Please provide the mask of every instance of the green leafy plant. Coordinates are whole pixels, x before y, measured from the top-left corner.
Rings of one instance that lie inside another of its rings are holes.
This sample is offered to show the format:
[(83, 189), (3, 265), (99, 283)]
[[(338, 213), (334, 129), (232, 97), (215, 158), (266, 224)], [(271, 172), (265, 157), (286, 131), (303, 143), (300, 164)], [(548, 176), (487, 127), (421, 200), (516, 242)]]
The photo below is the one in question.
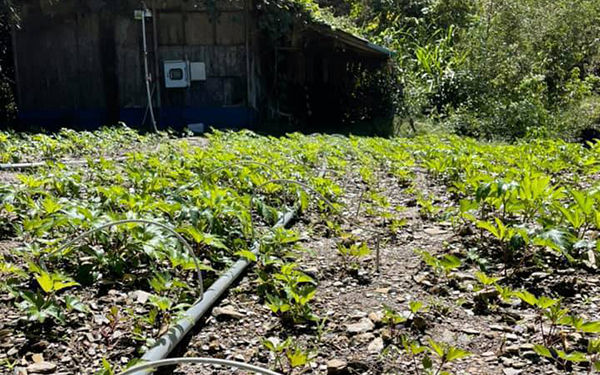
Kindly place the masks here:
[(275, 367), (283, 372), (294, 369), (302, 368), (309, 364), (315, 356), (314, 352), (310, 350), (302, 348), (301, 346), (294, 342), (293, 337), (289, 337), (282, 341), (270, 339), (263, 339), (262, 342), (263, 346), (273, 354), (275, 358)]
[(357, 270), (360, 266), (360, 260), (370, 255), (371, 254), (371, 250), (364, 241), (363, 243), (353, 243), (348, 246), (344, 245), (343, 243), (339, 243), (337, 247), (338, 253), (342, 258), (343, 260), (344, 267), (347, 271), (351, 269)]
[(437, 206), (435, 205), (432, 197), (426, 197), (420, 194), (417, 198), (417, 203), (419, 207), (419, 212), (422, 217), (428, 219), (434, 219), (438, 214), (442, 210)]
[[(61, 323), (65, 323), (64, 314), (64, 309), (57, 297), (57, 293), (63, 290), (80, 285), (68, 277), (57, 273), (51, 273), (41, 268), (34, 264), (30, 264), (30, 268), (38, 274), (35, 277), (40, 289), (37, 292), (27, 291), (14, 292), (23, 299), (16, 305), (26, 312), (29, 320), (44, 323), (47, 318), (52, 318)], [(66, 309), (70, 310), (75, 310), (81, 312), (87, 312), (86, 307), (77, 298), (70, 296), (65, 296)]]
[(311, 277), (296, 269), (297, 265), (293, 263), (282, 265), (279, 271), (272, 276), (274, 281), (273, 288), (273, 293), (268, 293), (266, 297), (267, 301), (267, 305), (274, 313), (279, 314), (284, 321), (289, 321), (293, 323), (312, 322), (316, 321), (317, 317), (313, 314), (309, 303), (314, 297), (316, 293), (316, 283)]
[(462, 263), (460, 259), (453, 255), (447, 254), (437, 257), (428, 252), (424, 250), (415, 250), (415, 253), (420, 256), (424, 263), (428, 265), (434, 272), (438, 276), (444, 276), (448, 277), (451, 271), (460, 267)]
[(430, 360), (423, 360), (424, 368), (427, 370), (431, 369), (431, 374), (448, 374), (448, 372), (442, 370), (447, 363), (451, 363), (460, 359), (465, 358), (471, 355), (471, 353), (467, 351), (457, 347), (452, 346), (448, 344), (432, 341), (434, 340), (429, 340), (429, 346), (430, 352), (436, 356), (439, 362), (439, 366), (433, 373), (433, 364), (429, 365), (431, 363)]
[(397, 341), (401, 341), (402, 337), (402, 327), (412, 328), (421, 331), (427, 327), (427, 321), (422, 315), (427, 309), (423, 302), (417, 301), (411, 301), (409, 304), (409, 309), (408, 313), (404, 314), (398, 312), (392, 308), (386, 305), (383, 306), (384, 308), (383, 312), (382, 323), (386, 324), (389, 331), (390, 337)]
[[(427, 345), (423, 345), (407, 336), (403, 336), (401, 341), (404, 354), (410, 359), (415, 374), (440, 375), (446, 375), (451, 374), (443, 369), (448, 364), (470, 356), (471, 353), (460, 348), (444, 343), (435, 341), (430, 339)], [(432, 359), (435, 358), (437, 363)]]

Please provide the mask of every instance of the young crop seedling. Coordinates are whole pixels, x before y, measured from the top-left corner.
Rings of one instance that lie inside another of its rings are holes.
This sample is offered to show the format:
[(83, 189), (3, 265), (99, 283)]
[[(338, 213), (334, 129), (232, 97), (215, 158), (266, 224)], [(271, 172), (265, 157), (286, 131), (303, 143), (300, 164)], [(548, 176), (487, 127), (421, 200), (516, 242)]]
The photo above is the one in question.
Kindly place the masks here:
[(430, 339), (426, 346), (404, 334), (401, 338), (402, 355), (407, 357), (412, 364), (412, 373), (416, 375), (450, 375), (451, 373), (445, 370), (448, 365), (461, 359), (471, 356), (470, 352), (446, 343), (438, 342)]
[(27, 313), (28, 320), (44, 323), (47, 318), (52, 318), (61, 323), (65, 323), (64, 310), (76, 310), (80, 312), (87, 312), (86, 307), (77, 298), (70, 296), (65, 296), (65, 304), (64, 308), (58, 298), (57, 293), (63, 290), (80, 285), (68, 277), (57, 273), (51, 273), (32, 263), (30, 265), (31, 271), (36, 273), (35, 278), (40, 289), (35, 292), (26, 290), (25, 291), (13, 290), (13, 294), (21, 298), (21, 302), (16, 305)]
[(399, 342), (402, 337), (402, 327), (410, 328), (419, 331), (423, 331), (428, 325), (427, 321), (422, 313), (428, 311), (428, 308), (421, 301), (411, 301), (409, 304), (409, 310), (405, 313), (400, 313), (388, 306), (384, 304), (384, 313), (382, 321), (388, 327), (389, 335), (395, 342)]
[(371, 254), (371, 250), (365, 242), (355, 242), (347, 246), (340, 242), (337, 246), (338, 253), (341, 257), (343, 261), (343, 266), (346, 272), (357, 271), (360, 267), (360, 260), (370, 255)]
[(490, 303), (498, 297), (504, 301), (509, 300), (513, 295), (512, 289), (510, 289), (507, 295), (503, 288), (496, 283), (503, 279), (500, 277), (491, 277), (480, 271), (475, 272), (475, 277), (481, 285), (473, 290), (476, 293), (474, 298), (476, 303), (475, 310), (481, 312), (487, 312), (490, 306)]
[(423, 361), (423, 366), (427, 374), (448, 375), (451, 373), (443, 370), (446, 365), (471, 355), (471, 353), (458, 347), (455, 347), (445, 343), (436, 342), (432, 340), (429, 340), (429, 351), (436, 356), (439, 363), (438, 367), (429, 359), (425, 358)]
[(314, 351), (302, 348), (301, 346), (295, 343), (292, 337), (288, 337), (282, 342), (277, 339), (263, 339), (262, 342), (263, 346), (271, 352), (274, 356), (274, 367), (278, 370), (284, 373), (294, 369), (302, 369), (312, 361), (316, 355)]
[[(571, 345), (568, 342), (567, 330), (571, 330), (583, 334), (597, 335), (600, 331), (600, 321), (587, 321), (576, 315), (569, 312), (569, 309), (562, 307), (560, 300), (550, 298), (543, 296), (537, 297), (527, 291), (523, 290), (514, 292), (514, 296), (520, 299), (537, 310), (539, 327), (540, 333), (542, 337), (542, 344), (534, 344), (534, 351), (543, 357), (548, 358), (555, 362), (558, 366), (566, 371), (571, 363), (587, 363), (588, 370), (592, 371), (599, 368), (598, 359), (598, 341), (596, 337), (590, 338), (588, 341), (587, 352), (583, 352), (574, 350), (570, 350)], [(550, 325), (545, 329), (546, 320)]]
[(289, 322), (294, 324), (312, 322), (316, 322), (318, 319), (313, 313), (309, 303), (314, 297), (316, 293), (316, 283), (311, 277), (296, 269), (297, 265), (293, 263), (281, 265), (280, 271), (272, 275), (273, 281), (270, 287), (271, 291), (266, 294), (267, 305), (274, 313), (279, 315), (284, 322)]
[[(522, 228), (507, 227), (499, 218), (494, 218), (495, 223), (484, 221), (477, 222), (477, 227), (487, 231), (501, 244), (502, 250), (502, 259), (505, 264), (505, 269), (512, 262), (514, 262), (516, 257), (519, 253), (526, 253), (526, 250), (530, 244), (530, 240), (528, 232)], [(522, 254), (520, 256), (524, 258), (525, 254)]]
[(419, 214), (423, 219), (434, 220), (440, 212), (441, 208), (435, 205), (433, 197), (427, 197), (421, 194), (419, 194), (417, 198), (417, 204), (419, 207)]
[(417, 249), (413, 251), (421, 257), (422, 261), (433, 270), (435, 277), (438, 278), (442, 276), (449, 277), (452, 270), (459, 268), (462, 264), (461, 260), (457, 257), (453, 255), (447, 254), (437, 257), (428, 252), (424, 250), (419, 250)]

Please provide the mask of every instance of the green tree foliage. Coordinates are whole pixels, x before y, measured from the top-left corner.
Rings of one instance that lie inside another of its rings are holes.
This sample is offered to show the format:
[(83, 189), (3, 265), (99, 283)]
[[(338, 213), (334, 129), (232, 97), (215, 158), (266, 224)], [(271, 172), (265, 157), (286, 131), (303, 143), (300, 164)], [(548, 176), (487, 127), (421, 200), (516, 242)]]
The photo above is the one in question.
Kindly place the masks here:
[[(589, 126), (598, 119), (598, 74), (600, 66), (600, 46), (598, 39), (600, 28), (600, 3), (594, 0), (564, 1), (530, 0), (516, 2), (505, 0), (487, 0), (481, 4), (476, 14), (476, 22), (463, 37), (461, 48), (469, 52), (464, 68), (465, 76), (464, 88), (470, 90), (469, 101), (462, 104), (458, 112), (470, 112), (483, 123), (479, 130), (488, 136), (504, 132), (510, 136), (567, 134), (578, 127)], [(585, 105), (597, 108), (589, 113), (585, 113)], [(466, 123), (458, 121), (458, 125), (464, 127)]]
[(427, 117), (451, 126), (457, 132), (475, 136), (514, 138), (526, 136), (574, 135), (580, 129), (598, 124), (600, 117), (600, 106), (598, 76), (600, 72), (600, 2), (593, 0), (525, 0), (521, 1), (499, 0), (320, 0), (321, 5), (332, 7), (333, 13), (350, 17), (367, 37), (396, 51), (396, 62), (400, 68), (405, 90), (403, 116), (411, 118)]

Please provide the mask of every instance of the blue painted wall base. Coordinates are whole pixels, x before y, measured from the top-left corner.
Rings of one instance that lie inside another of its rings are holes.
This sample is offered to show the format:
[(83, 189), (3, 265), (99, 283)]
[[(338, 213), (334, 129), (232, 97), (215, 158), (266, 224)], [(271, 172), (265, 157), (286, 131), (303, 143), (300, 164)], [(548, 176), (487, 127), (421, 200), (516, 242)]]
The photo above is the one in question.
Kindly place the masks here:
[[(203, 123), (206, 129), (213, 128), (255, 128), (258, 120), (258, 114), (255, 110), (244, 107), (230, 107), (226, 108), (217, 107), (213, 108), (163, 108), (155, 113), (159, 128), (164, 129), (170, 128), (181, 129), (191, 123)], [(107, 111), (103, 109), (96, 110), (55, 110), (21, 111), (18, 117), (21, 123), (26, 126), (50, 129), (64, 127), (70, 127), (93, 130), (108, 124), (109, 117)], [(150, 118), (145, 108), (125, 108), (120, 110), (119, 120), (134, 128), (150, 129)], [(142, 123), (145, 116), (147, 121)]]

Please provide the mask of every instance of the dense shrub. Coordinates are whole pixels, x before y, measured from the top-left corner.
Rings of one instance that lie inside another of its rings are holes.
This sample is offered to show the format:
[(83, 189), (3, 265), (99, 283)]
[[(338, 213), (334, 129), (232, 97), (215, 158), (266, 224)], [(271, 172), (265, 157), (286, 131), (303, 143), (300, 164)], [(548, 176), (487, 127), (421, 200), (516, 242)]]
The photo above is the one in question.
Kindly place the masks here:
[(598, 125), (599, 87), (597, 77), (600, 73), (600, 2), (596, 0), (521, 0), (321, 0), (321, 4), (332, 6), (335, 12), (352, 18), (359, 28), (372, 39), (397, 51), (396, 62), (401, 72), (405, 90), (402, 115), (413, 118), (429, 118), (458, 132), (482, 137), (512, 139), (530, 136), (561, 136), (573, 138), (583, 130)]

